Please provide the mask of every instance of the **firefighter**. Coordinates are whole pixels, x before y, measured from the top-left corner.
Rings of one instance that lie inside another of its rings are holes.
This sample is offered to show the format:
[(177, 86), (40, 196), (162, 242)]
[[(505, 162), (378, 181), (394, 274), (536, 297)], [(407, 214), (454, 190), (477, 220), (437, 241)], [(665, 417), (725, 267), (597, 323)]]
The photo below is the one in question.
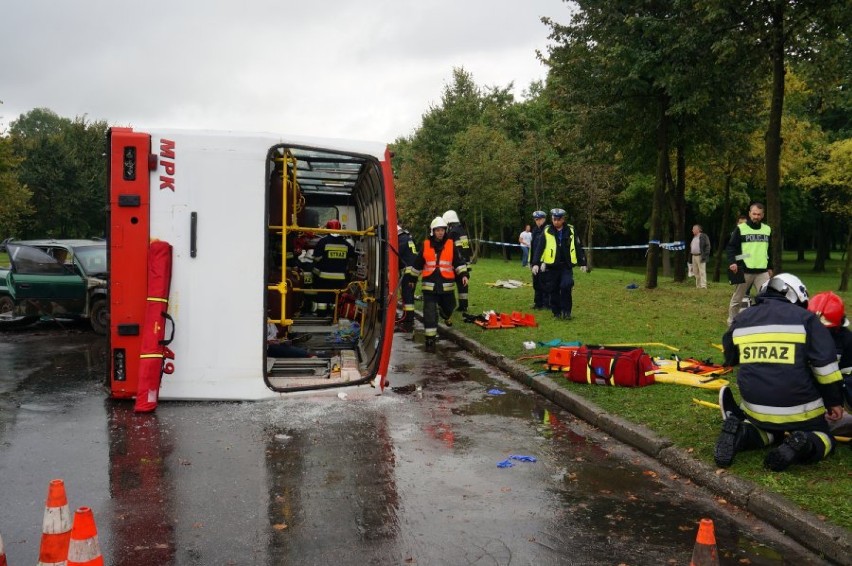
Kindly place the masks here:
[(414, 328), (414, 306), (415, 289), (418, 278), (414, 271), (413, 267), (418, 255), (415, 241), (409, 232), (398, 224), (398, 254), (401, 273), (400, 278), (401, 295), (403, 303), (403, 310), (402, 317), (399, 321), (399, 327), (404, 332), (412, 332)]
[(814, 463), (828, 456), (834, 448), (835, 442), (829, 431), (829, 423), (840, 419), (843, 413), (841, 383), (834, 343), (828, 331), (817, 316), (807, 310), (808, 300), (807, 289), (798, 277), (785, 273), (771, 277), (762, 287), (755, 306), (741, 312), (723, 337), (725, 365), (740, 365), (738, 380), (742, 401), (739, 408), (742, 413), (729, 412), (715, 446), (714, 459), (719, 467), (730, 467), (737, 452), (773, 446), (764, 459), (764, 466), (773, 471), (781, 471), (796, 463)]
[[(470, 242), (465, 229), (461, 224), (457, 213), (453, 210), (447, 210), (442, 217), (448, 228), (447, 238), (453, 240), (455, 246), (465, 265), (469, 266), (471, 262), (471, 253)], [(468, 271), (464, 277), (459, 276), (456, 280), (458, 287), (458, 310), (462, 312), (466, 312), (469, 306), (468, 295), (468, 284), (471, 270), (468, 266)]]
[(442, 217), (435, 217), (430, 225), (430, 237), (424, 241), (422, 248), (414, 263), (412, 273), (421, 276), (421, 288), (424, 302), (423, 317), (426, 350), (431, 353), (436, 351), (438, 317), (440, 309), (440, 315), (447, 325), (452, 325), (451, 316), (456, 305), (454, 295), (457, 277), (467, 284), (467, 267), (452, 239), (447, 238), (447, 224)]
[[(544, 309), (545, 305), (549, 305), (549, 295), (546, 291), (543, 281), (544, 277), (539, 272), (532, 272), (532, 283), (534, 291), (534, 302), (532, 308), (536, 310)], [(532, 239), (530, 247), (530, 265), (532, 268), (532, 257), (533, 253), (543, 236), (546, 218), (546, 212), (537, 209), (532, 215), (535, 225), (532, 231)]]
[(808, 310), (815, 314), (829, 331), (834, 341), (839, 368), (843, 381), (843, 395), (846, 412), (841, 420), (829, 424), (833, 435), (847, 436), (852, 433), (852, 416), (848, 413), (852, 408), (852, 333), (849, 329), (849, 320), (846, 316), (843, 300), (837, 295), (829, 290), (818, 294), (811, 298), (808, 304)]
[(544, 284), (550, 295), (550, 307), (555, 318), (568, 320), (572, 319), (573, 300), (572, 293), (574, 284), (573, 267), (578, 264), (583, 272), (588, 271), (585, 253), (575, 233), (573, 226), (564, 222), (566, 211), (560, 208), (555, 208), (550, 211), (552, 224), (544, 229), (543, 235), (533, 253), (532, 259), (533, 265), (532, 269), (533, 275), (544, 274)]
[[(345, 289), (350, 281), (350, 264), (355, 255), (354, 246), (341, 235), (336, 233), (330, 233), (321, 238), (314, 249), (313, 260), (313, 284), (316, 289)], [(316, 316), (333, 316), (336, 308), (336, 293), (329, 291), (319, 291), (316, 296)], [(336, 219), (327, 220), (325, 228), (331, 230), (341, 230), (341, 223)]]

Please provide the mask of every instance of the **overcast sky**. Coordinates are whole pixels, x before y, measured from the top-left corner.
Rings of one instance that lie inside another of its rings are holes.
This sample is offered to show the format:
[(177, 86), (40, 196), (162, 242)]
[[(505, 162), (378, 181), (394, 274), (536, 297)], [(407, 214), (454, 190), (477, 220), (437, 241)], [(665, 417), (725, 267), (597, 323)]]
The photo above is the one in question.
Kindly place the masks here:
[(464, 67), (479, 85), (504, 87), (514, 82), (516, 97), (547, 73), (534, 52), (546, 49), (548, 29), (539, 21), (543, 15), (567, 23), (570, 5), (561, 0), (243, 0), (235, 1), (215, 0), (0, 0), (0, 132), (22, 113), (43, 106), (66, 118), (81, 116), (122, 126), (244, 130), (385, 141), (412, 134), (430, 105), (439, 104), (443, 88), (451, 81), (453, 67)]

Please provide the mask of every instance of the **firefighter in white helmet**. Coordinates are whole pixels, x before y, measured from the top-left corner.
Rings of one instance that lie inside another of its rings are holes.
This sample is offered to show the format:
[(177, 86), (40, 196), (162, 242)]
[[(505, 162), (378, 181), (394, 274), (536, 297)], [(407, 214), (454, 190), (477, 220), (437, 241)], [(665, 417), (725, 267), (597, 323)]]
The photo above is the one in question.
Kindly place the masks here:
[[(740, 365), (737, 379), (742, 399), (739, 408), (730, 407), (715, 447), (714, 459), (719, 467), (730, 467), (737, 452), (775, 446), (765, 457), (764, 466), (773, 471), (781, 471), (793, 464), (813, 463), (828, 457), (836, 444), (829, 431), (829, 424), (842, 418), (842, 381), (833, 339), (815, 314), (807, 310), (809, 297), (805, 286), (797, 276), (785, 273), (771, 277), (761, 288), (756, 305), (739, 313), (723, 338), (726, 365)], [(723, 411), (728, 401), (719, 396)]]
[(424, 303), (423, 310), (424, 316), (423, 320), (426, 350), (433, 353), (436, 348), (439, 310), (441, 317), (447, 325), (452, 325), (451, 317), (456, 305), (455, 298), (456, 278), (461, 279), (467, 286), (467, 267), (453, 241), (447, 237), (447, 224), (441, 216), (433, 219), (430, 225), (430, 237), (425, 240), (419, 254), (414, 263), (412, 272), (421, 276), (421, 287)]
[(457, 277), (456, 282), (458, 286), (458, 310), (463, 312), (467, 311), (469, 305), (468, 288), (468, 283), (470, 275), (470, 265), (472, 252), (469, 239), (466, 231), (460, 222), (458, 215), (454, 210), (447, 210), (442, 217), (448, 228), (448, 232), (447, 237), (452, 240), (462, 259), (468, 267), (468, 271), (464, 283), (461, 276)]

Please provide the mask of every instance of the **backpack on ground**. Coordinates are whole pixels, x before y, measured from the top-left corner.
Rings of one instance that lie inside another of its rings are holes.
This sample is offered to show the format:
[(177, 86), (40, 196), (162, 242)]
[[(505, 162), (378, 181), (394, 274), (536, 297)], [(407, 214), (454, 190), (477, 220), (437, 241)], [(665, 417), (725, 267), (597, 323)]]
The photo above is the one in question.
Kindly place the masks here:
[(569, 371), (565, 374), (572, 382), (625, 387), (637, 387), (649, 385), (654, 383), (654, 373), (657, 368), (648, 354), (641, 348), (626, 348), (582, 346), (573, 353)]

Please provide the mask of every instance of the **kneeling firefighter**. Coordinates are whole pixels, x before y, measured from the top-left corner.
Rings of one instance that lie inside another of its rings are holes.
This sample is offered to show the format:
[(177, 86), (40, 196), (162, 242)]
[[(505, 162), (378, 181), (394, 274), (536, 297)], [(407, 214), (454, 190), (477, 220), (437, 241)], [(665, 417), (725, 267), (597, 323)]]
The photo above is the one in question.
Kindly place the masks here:
[(427, 351), (434, 352), (437, 340), (438, 310), (447, 325), (451, 325), (451, 317), (456, 305), (455, 298), (456, 276), (467, 284), (467, 266), (451, 239), (446, 238), (447, 224), (442, 217), (435, 217), (430, 225), (430, 237), (424, 241), (421, 251), (414, 263), (412, 272), (421, 276), (421, 288), (423, 296), (424, 330)]
[(808, 292), (801, 280), (792, 274), (785, 273), (771, 277), (762, 287), (755, 306), (740, 312), (722, 338), (726, 365), (740, 365), (738, 379), (742, 400), (740, 406), (725, 412), (726, 417), (715, 447), (714, 460), (719, 467), (729, 467), (737, 452), (775, 446), (765, 457), (764, 466), (773, 471), (781, 471), (793, 464), (814, 463), (827, 457), (834, 449), (835, 441), (829, 433), (829, 421), (836, 421), (842, 417), (842, 382), (833, 339), (818, 317), (808, 310)]

